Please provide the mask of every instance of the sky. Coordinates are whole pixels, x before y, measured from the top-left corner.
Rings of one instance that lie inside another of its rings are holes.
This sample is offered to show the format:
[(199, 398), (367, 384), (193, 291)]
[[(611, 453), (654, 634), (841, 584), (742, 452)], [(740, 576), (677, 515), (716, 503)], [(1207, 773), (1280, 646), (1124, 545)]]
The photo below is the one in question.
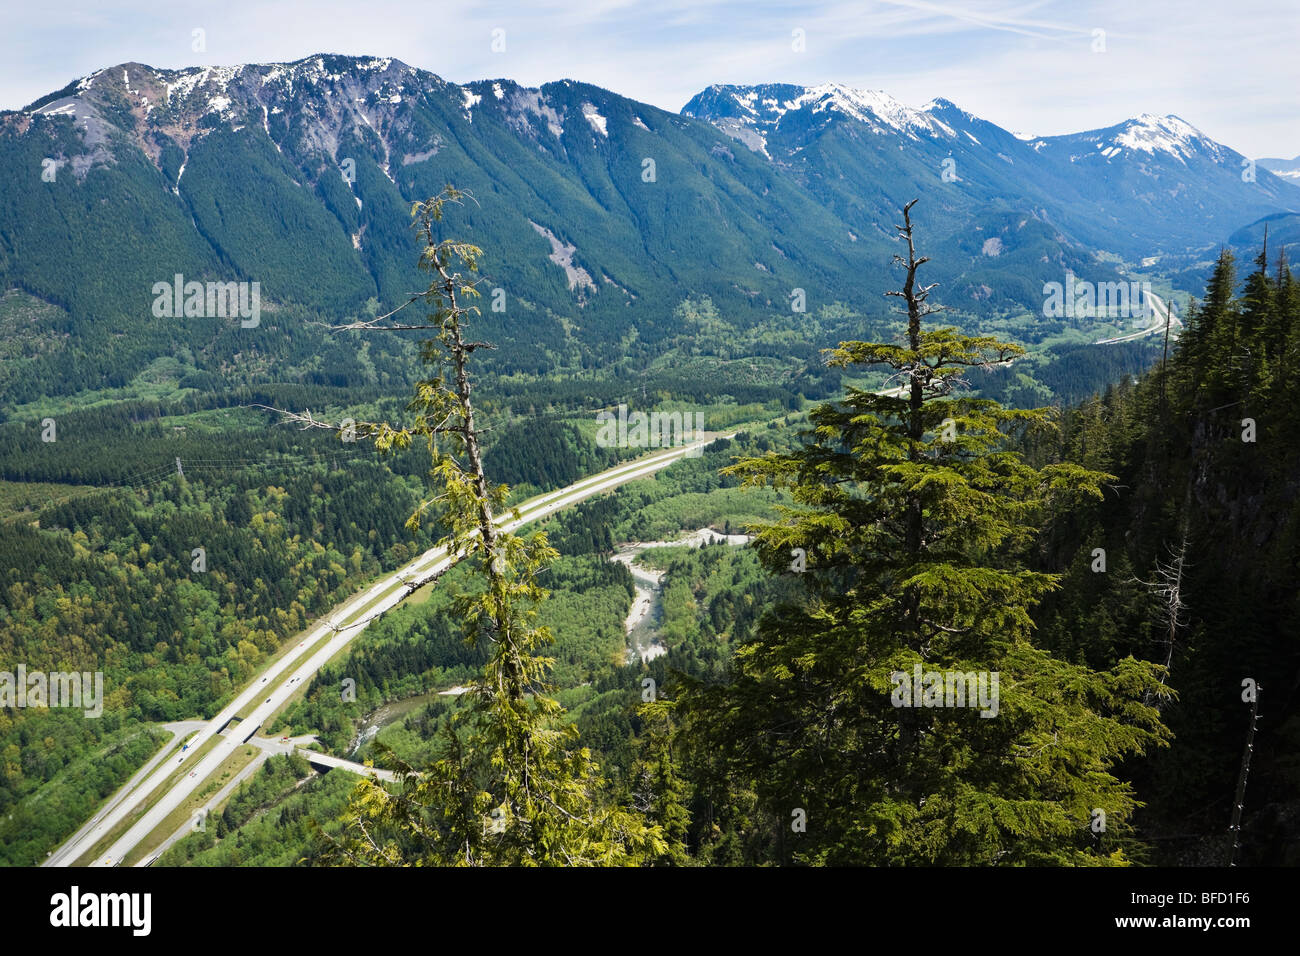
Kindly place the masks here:
[[(396, 58), (455, 82), (506, 77), (530, 86), (565, 78), (585, 81), (674, 112), (709, 84), (785, 82), (810, 86), (830, 82), (883, 91), (916, 108), (939, 96), (1019, 134), (1050, 135), (1106, 127), (1143, 113), (1176, 114), (1215, 139), (1253, 158), (1300, 156), (1300, 0), (882, 0), (785, 2), (761, 0), (514, 0), (324, 0), (276, 2), (265, 0), (166, 0), (61, 0), (57, 5), (0, 0), (0, 109), (16, 109), (97, 69), (131, 60), (159, 68), (285, 61), (323, 52)], [(195, 30), (202, 30), (203, 50), (196, 50)]]

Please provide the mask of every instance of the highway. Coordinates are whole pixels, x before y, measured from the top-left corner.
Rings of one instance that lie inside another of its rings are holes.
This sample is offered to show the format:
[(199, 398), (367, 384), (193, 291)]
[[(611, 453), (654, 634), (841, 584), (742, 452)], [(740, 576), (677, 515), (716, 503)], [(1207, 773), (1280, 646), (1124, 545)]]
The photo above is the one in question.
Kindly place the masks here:
[(183, 741), (185, 735), (204, 726), (204, 722), (200, 720), (174, 722), (162, 726), (173, 735), (173, 739), (152, 757), (122, 786), (108, 800), (63, 846), (49, 854), (42, 865), (51, 866), (68, 865), (74, 858), (67, 858), (67, 849), (85, 836), (100, 823), (104, 816), (118, 806), (158, 764), (170, 755), (175, 756), (177, 751), (171, 749)]
[(301, 749), (297, 749), (298, 753), (315, 765), (342, 769), (361, 776), (372, 776), (390, 782), (396, 782), (399, 778), (395, 772), (366, 766), (355, 761), (351, 761), (321, 753)]
[(136, 867), (149, 867), (174, 844), (192, 832), (198, 814), (202, 813), (205, 819), (226, 801), (243, 782), (259, 770), (267, 758), (277, 754), (298, 753), (314, 765), (341, 769), (363, 776), (373, 776), (393, 782), (398, 776), (393, 772), (365, 766), (356, 762), (330, 756), (306, 749), (303, 744), (316, 740), (311, 734), (288, 740), (253, 737), (247, 742), (260, 748), (260, 753), (211, 797), (157, 848), (136, 863)]
[(1155, 321), (1151, 326), (1126, 335), (1100, 340), (1093, 344), (1100, 345), (1114, 344), (1131, 341), (1151, 335), (1163, 333), (1167, 325), (1172, 324), (1181, 329), (1183, 324), (1173, 313), (1172, 309), (1159, 297), (1151, 293), (1145, 293), (1151, 302), (1151, 309)]
[[(137, 772), (134, 786), (125, 787), (83, 827), (44, 861), (43, 866), (70, 866), (130, 816), (180, 766), (214, 737), (220, 741), (168, 790), (91, 864), (97, 866), (116, 866), (183, 803), (272, 716), (331, 659), (347, 647), (366, 626), (454, 563), (444, 548), (434, 548), (354, 596), (321, 620), (293, 649), (272, 664), (197, 732), (186, 752), (159, 762), (151, 772)], [(511, 531), (629, 481), (649, 476), (682, 458), (700, 454), (707, 445), (732, 435), (717, 435), (651, 454), (520, 504), (517, 519), (508, 512), (496, 519), (504, 531)], [(248, 716), (221, 736), (229, 721), (255, 703)], [(324, 640), (319, 650), (310, 650)]]

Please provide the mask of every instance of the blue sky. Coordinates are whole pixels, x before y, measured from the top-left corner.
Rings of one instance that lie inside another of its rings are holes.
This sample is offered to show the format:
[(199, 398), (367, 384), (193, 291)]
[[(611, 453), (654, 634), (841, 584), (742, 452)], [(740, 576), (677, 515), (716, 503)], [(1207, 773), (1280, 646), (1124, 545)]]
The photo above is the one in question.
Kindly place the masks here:
[[(584, 80), (673, 111), (710, 83), (788, 82), (809, 85), (832, 81), (885, 91), (914, 107), (940, 96), (1014, 131), (1046, 135), (1107, 126), (1143, 112), (1177, 114), (1218, 140), (1252, 157), (1300, 155), (1300, 0), (966, 0), (871, 0), (801, 3), (722, 0), (548, 0), (425, 2), (417, 0), (316, 0), (312, 2), (60, 0), (59, 4), (7, 3), (0, 12), (0, 108), (14, 109), (101, 67), (132, 60), (163, 68), (289, 60), (320, 52), (392, 56), (457, 82), (504, 76), (532, 86), (562, 77)], [(192, 51), (192, 30), (205, 30), (206, 52)], [(493, 52), (493, 30), (504, 30), (504, 51)], [(795, 30), (803, 30), (804, 50), (793, 50)]]

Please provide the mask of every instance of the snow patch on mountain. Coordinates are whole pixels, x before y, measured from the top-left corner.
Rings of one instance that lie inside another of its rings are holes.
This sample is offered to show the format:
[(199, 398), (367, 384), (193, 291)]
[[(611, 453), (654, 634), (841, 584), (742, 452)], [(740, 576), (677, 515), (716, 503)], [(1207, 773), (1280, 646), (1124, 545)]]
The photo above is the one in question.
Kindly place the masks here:
[(956, 135), (948, 125), (922, 111), (909, 108), (883, 91), (856, 89), (835, 83), (829, 83), (806, 89), (803, 94), (787, 101), (774, 111), (781, 115), (788, 111), (810, 108), (813, 115), (835, 111), (857, 119), (879, 133), (894, 131), (915, 138), (918, 131), (932, 133), (940, 132), (950, 136)]
[(472, 108), (482, 101), (481, 95), (475, 94), (468, 89), (462, 89), (462, 93), (464, 98), (464, 107), (467, 118), (472, 122)]
[(869, 126), (877, 133), (897, 132), (917, 139), (917, 132), (955, 137), (955, 130), (926, 111), (909, 108), (883, 91), (858, 89), (832, 83), (812, 88), (803, 96), (786, 104), (788, 108), (801, 107), (811, 101), (814, 114), (834, 110), (852, 117)]
[(83, 78), (78, 82), (77, 89), (78, 92), (85, 92), (91, 88), (95, 79), (105, 72), (105, 68), (96, 71)]
[(282, 153), (283, 151), (280, 145), (272, 138), (269, 126), (269, 113), (266, 105), (262, 103), (263, 124), (263, 128), (268, 138), (273, 144), (278, 152)]
[(607, 123), (607, 119), (599, 113), (593, 104), (584, 101), (581, 105), (582, 114), (595, 131), (599, 133), (602, 137), (608, 138)]
[(206, 80), (208, 69), (198, 72), (182, 73), (174, 83), (165, 84), (166, 94), (168, 103), (172, 102), (173, 97), (186, 97), (199, 85)]

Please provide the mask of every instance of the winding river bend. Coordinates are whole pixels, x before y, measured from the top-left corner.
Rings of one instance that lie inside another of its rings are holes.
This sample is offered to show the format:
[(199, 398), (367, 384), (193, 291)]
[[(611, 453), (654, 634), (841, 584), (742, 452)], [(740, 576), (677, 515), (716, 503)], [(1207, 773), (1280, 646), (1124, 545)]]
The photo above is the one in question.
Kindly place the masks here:
[(617, 548), (611, 560), (625, 565), (633, 575), (635, 594), (632, 607), (625, 622), (625, 628), (628, 638), (627, 663), (652, 660), (668, 652), (659, 637), (659, 628), (662, 618), (661, 604), (663, 572), (653, 571), (636, 564), (636, 558), (648, 549), (667, 547), (699, 547), (705, 544), (722, 543), (733, 546), (747, 544), (751, 538), (747, 535), (722, 534), (707, 528), (703, 528), (672, 541), (638, 542), (623, 544)]
[[(636, 558), (648, 549), (670, 547), (699, 547), (705, 544), (724, 543), (731, 546), (746, 545), (751, 537), (747, 535), (726, 535), (707, 528), (702, 528), (674, 540), (625, 543), (617, 548), (610, 560), (626, 565), (633, 577), (635, 590), (634, 601), (624, 624), (627, 636), (626, 663), (652, 660), (668, 652), (659, 635), (662, 620), (662, 581), (665, 573), (646, 568), (636, 563)], [(383, 728), (401, 719), (414, 710), (439, 698), (463, 693), (466, 688), (457, 686), (448, 690), (432, 691), (384, 704), (364, 718), (348, 748), (348, 757), (358, 759), (365, 755), (365, 747)]]

